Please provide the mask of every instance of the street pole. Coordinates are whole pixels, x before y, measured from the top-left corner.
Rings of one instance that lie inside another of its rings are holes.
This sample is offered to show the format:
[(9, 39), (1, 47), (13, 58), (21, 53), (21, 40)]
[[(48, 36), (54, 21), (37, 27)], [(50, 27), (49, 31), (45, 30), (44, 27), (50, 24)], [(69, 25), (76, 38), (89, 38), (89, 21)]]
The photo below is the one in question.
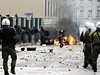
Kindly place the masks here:
[(1, 27), (1, 14), (0, 16), (0, 29)]
[(18, 16), (19, 15), (15, 14), (16, 20), (16, 24), (18, 27)]

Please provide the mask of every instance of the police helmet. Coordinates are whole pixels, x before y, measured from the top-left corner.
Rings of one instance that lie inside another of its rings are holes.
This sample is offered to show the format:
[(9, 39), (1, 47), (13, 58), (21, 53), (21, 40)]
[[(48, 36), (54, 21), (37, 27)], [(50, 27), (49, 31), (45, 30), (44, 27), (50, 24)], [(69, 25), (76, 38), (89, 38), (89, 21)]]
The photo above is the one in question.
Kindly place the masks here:
[(100, 28), (100, 22), (97, 22), (96, 24), (96, 28)]
[(4, 18), (2, 21), (2, 25), (9, 25), (10, 27), (10, 20), (8, 18)]
[(89, 28), (88, 27), (90, 23), (91, 22), (86, 22), (85, 24), (85, 28)]
[(96, 28), (94, 24), (92, 23), (90, 23), (88, 27), (90, 29), (92, 30), (90, 31), (95, 31)]

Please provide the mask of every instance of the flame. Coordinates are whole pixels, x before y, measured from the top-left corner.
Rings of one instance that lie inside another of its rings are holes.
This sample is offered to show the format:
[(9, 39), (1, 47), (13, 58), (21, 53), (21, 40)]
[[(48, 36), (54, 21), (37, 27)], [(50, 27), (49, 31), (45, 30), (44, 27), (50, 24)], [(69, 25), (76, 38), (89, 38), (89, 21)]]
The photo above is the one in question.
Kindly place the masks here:
[(71, 35), (69, 35), (68, 41), (70, 45), (76, 44), (76, 42), (75, 38)]
[(68, 44), (68, 37), (66, 36), (64, 36), (62, 40), (62, 41), (64, 45)]
[(56, 45), (60, 45), (59, 40), (58, 39), (54, 39), (54, 44)]
[[(69, 45), (67, 44), (73, 45), (77, 43), (74, 37), (75, 36), (70, 35), (68, 36), (64, 36), (62, 39), (62, 43), (65, 45)], [(60, 45), (59, 41), (56, 37), (56, 39), (54, 39), (54, 44), (56, 45)]]

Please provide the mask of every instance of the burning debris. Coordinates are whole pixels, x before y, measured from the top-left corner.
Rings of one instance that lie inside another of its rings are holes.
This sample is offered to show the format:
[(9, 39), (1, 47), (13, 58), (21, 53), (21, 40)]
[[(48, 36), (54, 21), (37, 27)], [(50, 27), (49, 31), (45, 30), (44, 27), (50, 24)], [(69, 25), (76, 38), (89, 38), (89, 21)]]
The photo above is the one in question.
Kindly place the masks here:
[[(78, 44), (79, 43), (78, 40), (75, 39), (77, 37), (73, 36), (74, 34), (67, 34), (68, 32), (67, 30), (64, 29), (61, 29), (59, 30), (59, 29), (55, 29), (53, 33), (53, 30), (48, 32), (52, 32), (53, 34), (51, 37), (53, 38), (50, 38), (50, 44), (49, 45), (75, 45), (75, 44)], [(66, 36), (66, 35), (69, 35), (69, 36)], [(67, 33), (66, 32), (67, 32)], [(66, 34), (66, 35), (65, 34)], [(63, 46), (62, 47), (63, 47)]]
[[(70, 36), (64, 36), (62, 39), (62, 43), (65, 45), (73, 45), (78, 44), (78, 41), (75, 39), (73, 35), (68, 35)], [(54, 38), (56, 39), (51, 39), (54, 41), (54, 45), (60, 45), (59, 40), (58, 38)]]

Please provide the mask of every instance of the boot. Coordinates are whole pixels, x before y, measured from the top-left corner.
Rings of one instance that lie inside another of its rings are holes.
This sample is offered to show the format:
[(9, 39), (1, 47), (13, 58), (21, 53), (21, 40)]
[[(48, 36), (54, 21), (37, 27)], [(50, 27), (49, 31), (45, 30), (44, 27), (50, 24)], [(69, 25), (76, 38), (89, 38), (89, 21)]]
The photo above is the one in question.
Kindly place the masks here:
[(5, 70), (4, 73), (4, 75), (9, 75), (8, 70)]
[(11, 72), (12, 74), (16, 74), (15, 71), (15, 66), (14, 66), (12, 67), (11, 68)]
[(85, 65), (82, 67), (86, 68), (89, 66)]
[(96, 72), (97, 72), (97, 66), (98, 65), (94, 64), (92, 66), (93, 71)]
[(63, 46), (63, 44), (60, 44), (60, 48), (64, 47)]
[(84, 66), (82, 67), (87, 68), (88, 67), (88, 63), (86, 58), (84, 61)]

